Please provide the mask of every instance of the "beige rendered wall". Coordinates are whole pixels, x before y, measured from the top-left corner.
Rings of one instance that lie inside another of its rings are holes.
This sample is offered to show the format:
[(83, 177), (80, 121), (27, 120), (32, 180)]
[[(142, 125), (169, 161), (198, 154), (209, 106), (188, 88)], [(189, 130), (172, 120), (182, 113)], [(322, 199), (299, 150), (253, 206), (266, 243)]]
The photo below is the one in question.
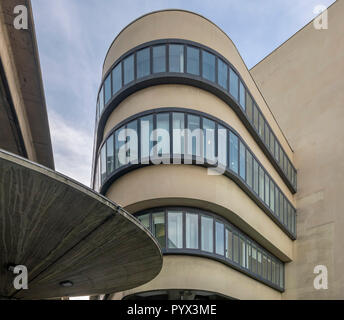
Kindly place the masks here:
[[(296, 204), (298, 213), (297, 226), (298, 237), (295, 243), (294, 261), (286, 265), (286, 290), (282, 298), (289, 299), (344, 299), (344, 254), (343, 250), (344, 238), (344, 196), (344, 149), (343, 145), (344, 137), (343, 123), (344, 117), (344, 80), (343, 76), (344, 66), (344, 1), (340, 0), (334, 3), (328, 10), (328, 30), (316, 30), (311, 22), (250, 71), (295, 151), (295, 163), (298, 170), (298, 191), (296, 195)], [(329, 279), (328, 290), (315, 290), (313, 286), (314, 275), (313, 268), (319, 264), (327, 266)]]
[(221, 263), (214, 260), (198, 257), (170, 255), (164, 257), (162, 270), (156, 278), (144, 285), (137, 288), (112, 295), (112, 299), (121, 299), (126, 296), (139, 292), (155, 290), (163, 288), (166, 289), (180, 289), (203, 290), (207, 290), (220, 293), (233, 298), (240, 299), (262, 299), (281, 300), (281, 293)]
[(292, 204), (294, 205), (294, 201), (293, 196), (275, 169), (250, 134), (234, 111), (224, 102), (212, 94), (204, 90), (195, 87), (183, 85), (160, 85), (146, 88), (131, 95), (122, 102), (117, 107), (110, 115), (106, 123), (104, 131), (104, 138), (108, 134), (111, 129), (120, 122), (131, 116), (143, 111), (157, 108), (168, 107), (185, 108), (200, 111), (211, 115), (225, 122), (235, 129), (248, 145)]
[(284, 261), (289, 261), (293, 259), (293, 241), (259, 208), (255, 202), (230, 179), (224, 175), (214, 176), (209, 176), (206, 168), (190, 165), (175, 165), (161, 165), (145, 167), (129, 172), (116, 180), (107, 191), (106, 196), (120, 205), (131, 213), (154, 207), (171, 205), (188, 206), (210, 210), (224, 217), (249, 235), (267, 249)]
[(213, 23), (200, 15), (190, 12), (179, 10), (166, 10), (155, 12), (142, 16), (124, 28), (114, 41), (109, 50), (104, 63), (103, 72), (103, 76), (120, 56), (134, 47), (143, 43), (154, 40), (168, 38), (174, 38), (190, 40), (200, 43), (213, 49), (221, 54), (230, 61), (240, 74), (270, 125), (291, 161), (293, 161), (293, 153), (284, 136), (254, 82), (247, 68), (234, 44), (226, 34), (218, 27)]

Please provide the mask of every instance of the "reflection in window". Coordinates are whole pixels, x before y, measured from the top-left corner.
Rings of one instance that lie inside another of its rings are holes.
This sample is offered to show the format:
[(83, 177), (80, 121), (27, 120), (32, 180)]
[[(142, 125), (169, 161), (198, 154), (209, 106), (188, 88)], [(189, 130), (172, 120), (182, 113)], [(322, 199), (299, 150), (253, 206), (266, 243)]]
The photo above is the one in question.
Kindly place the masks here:
[(138, 218), (143, 225), (148, 229), (150, 228), (150, 216), (149, 214), (146, 214), (138, 216)]
[(215, 122), (206, 118), (203, 118), (204, 142), (204, 155), (207, 160), (210, 160), (209, 163), (214, 163), (215, 159)]
[(244, 239), (240, 237), (239, 241), (240, 257), (240, 263), (242, 267), (245, 267), (246, 266), (245, 262), (246, 252), (246, 245)]
[(171, 248), (182, 248), (183, 246), (183, 229), (182, 212), (173, 211), (169, 211), (168, 214), (168, 247)]
[(259, 112), (256, 105), (254, 103), (253, 108), (253, 124), (255, 128), (257, 131), (257, 133), (259, 128), (258, 125), (258, 112)]
[(137, 52), (136, 56), (137, 62), (137, 78), (140, 78), (146, 76), (150, 74), (150, 48), (146, 48), (138, 51)]
[(274, 185), (272, 180), (270, 180), (270, 208), (274, 213), (275, 209), (274, 200), (275, 199), (274, 190)]
[(142, 117), (140, 122), (141, 130), (140, 134), (141, 146), (141, 162), (146, 164), (149, 160), (151, 151), (153, 146), (153, 142), (151, 138), (152, 133), (153, 129), (153, 115), (148, 115), (150, 116)]
[(248, 119), (251, 122), (249, 123), (253, 123), (253, 104), (252, 99), (249, 93), (248, 92), (247, 90), (246, 93), (246, 112)]
[(270, 180), (268, 175), (266, 173), (265, 175), (265, 202), (268, 207), (269, 205), (270, 189)]
[(197, 249), (199, 248), (198, 243), (198, 214), (188, 213), (186, 213), (185, 221), (186, 225), (186, 248), (189, 249)]
[(216, 253), (220, 255), (224, 255), (224, 225), (221, 223), (216, 221), (215, 225), (216, 239)]
[(110, 100), (111, 96), (111, 72), (107, 77), (104, 82), (104, 89), (105, 87), (104, 91), (105, 103), (106, 105), (109, 100)]
[(153, 49), (153, 73), (166, 72), (166, 46), (154, 46)]
[(169, 113), (161, 113), (157, 115), (157, 131), (156, 129), (157, 135), (157, 141), (159, 146), (157, 150), (158, 155), (160, 156), (165, 155), (169, 155), (170, 151), (170, 147), (169, 122)]
[(230, 93), (237, 101), (238, 99), (238, 77), (236, 73), (230, 68)]
[(107, 170), (107, 174), (111, 173), (114, 169), (114, 137), (112, 134), (108, 139), (106, 143), (106, 147), (107, 153), (106, 151), (107, 157), (106, 155), (106, 160), (107, 166), (106, 164)]
[(239, 103), (242, 109), (245, 111), (245, 88), (242, 82), (240, 80), (239, 83), (240, 81), (239, 89), (240, 93), (239, 91)]
[(247, 149), (246, 151), (246, 165), (247, 173), (246, 175), (247, 179), (246, 181), (250, 188), (252, 189), (253, 187), (253, 158), (251, 154)]
[(113, 70), (112, 74), (112, 78), (113, 84), (112, 83), (113, 89), (113, 94), (114, 94), (120, 90), (122, 86), (122, 65), (120, 62)]
[(103, 87), (102, 87), (100, 92), (99, 95), (99, 114), (101, 114), (104, 108), (104, 94)]
[(233, 234), (233, 258), (234, 262), (239, 263), (239, 242), (238, 235), (234, 233)]
[(198, 48), (187, 46), (187, 72), (191, 74), (198, 75), (200, 74), (199, 67), (199, 59), (200, 53)]
[(226, 258), (230, 259), (231, 261), (232, 257), (232, 243), (233, 241), (232, 236), (232, 232), (230, 230), (226, 229)]
[(184, 130), (185, 126), (184, 121), (184, 113), (174, 113), (172, 114), (173, 136), (173, 154), (177, 155), (182, 154), (184, 154), (185, 146), (185, 141)]
[(169, 72), (184, 72), (184, 45), (170, 44), (169, 47)]
[(115, 161), (115, 169), (117, 169), (121, 167), (121, 166), (125, 164), (126, 163), (122, 163), (123, 159), (119, 159), (121, 158), (118, 156), (121, 149), (125, 143), (125, 140), (124, 142), (122, 138), (120, 142), (119, 135), (121, 131), (121, 130), (125, 130), (123, 126), (115, 131), (115, 156), (116, 154)]
[(220, 165), (224, 168), (228, 167), (227, 166), (227, 129), (220, 125), (218, 125), (218, 161)]
[(106, 145), (104, 144), (101, 150), (101, 158), (100, 156), (101, 160), (101, 183), (103, 183), (106, 177)]
[(225, 63), (220, 59), (218, 59), (218, 84), (223, 87), (227, 92), (228, 89), (228, 68), (226, 63)]
[(158, 241), (159, 245), (163, 248), (165, 247), (165, 217), (164, 212), (160, 212), (158, 213), (154, 213), (152, 217), (153, 229), (153, 234), (156, 238)]
[(262, 115), (259, 111), (259, 130), (258, 132), (261, 138), (264, 139), (264, 120)]
[(124, 85), (125, 85), (134, 80), (134, 56), (132, 53), (130, 56), (125, 59), (124, 60), (123, 64), (124, 68)]
[(209, 53), (206, 51), (202, 50), (202, 77), (213, 82), (215, 82), (215, 57), (213, 54)]
[(213, 252), (213, 218), (208, 217), (204, 216), (201, 216), (201, 250), (209, 252)]
[(245, 181), (246, 177), (246, 161), (245, 157), (246, 149), (243, 143), (241, 142), (240, 141), (239, 158), (240, 165), (239, 169), (241, 178)]
[(264, 171), (262, 167), (260, 165), (259, 167), (259, 196), (264, 202)]
[(238, 137), (230, 131), (230, 169), (236, 173), (238, 173)]
[(127, 137), (126, 136), (127, 146), (126, 157), (130, 163), (137, 163), (138, 155), (138, 150), (137, 131), (138, 133), (137, 126), (137, 120), (134, 120), (127, 125), (126, 133)]
[(253, 180), (254, 190), (258, 196), (259, 183), (258, 182), (259, 176), (258, 167), (259, 167), (257, 162), (254, 158), (253, 161), (253, 172), (254, 172), (253, 176)]
[(191, 155), (200, 157), (201, 155), (202, 136), (203, 136), (200, 129), (200, 116), (189, 115), (187, 116), (188, 122), (189, 135), (188, 140), (188, 154), (192, 154)]

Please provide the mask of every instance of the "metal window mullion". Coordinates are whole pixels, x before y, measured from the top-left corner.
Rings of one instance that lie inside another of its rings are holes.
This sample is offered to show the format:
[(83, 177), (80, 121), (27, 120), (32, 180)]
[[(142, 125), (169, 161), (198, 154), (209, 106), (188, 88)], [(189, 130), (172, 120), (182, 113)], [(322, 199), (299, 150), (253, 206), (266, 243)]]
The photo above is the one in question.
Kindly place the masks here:
[(215, 61), (215, 83), (218, 84), (218, 59), (216, 55), (214, 55)]
[(169, 45), (168, 42), (165, 46), (165, 72), (169, 72)]
[(150, 55), (149, 59), (150, 57), (150, 74), (153, 74), (153, 46), (150, 46), (149, 49)]
[(198, 49), (199, 53), (199, 75), (202, 79), (203, 77), (203, 50), (199, 48), (198, 47), (199, 51)]
[(186, 211), (184, 210), (182, 210), (182, 233), (183, 231), (182, 238), (182, 248), (185, 249), (186, 247)]

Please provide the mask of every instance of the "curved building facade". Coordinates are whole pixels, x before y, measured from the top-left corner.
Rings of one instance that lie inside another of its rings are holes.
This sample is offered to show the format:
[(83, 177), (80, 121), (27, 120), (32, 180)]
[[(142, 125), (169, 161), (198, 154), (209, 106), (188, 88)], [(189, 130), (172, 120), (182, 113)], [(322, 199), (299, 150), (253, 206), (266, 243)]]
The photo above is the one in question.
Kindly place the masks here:
[(293, 260), (293, 244), (297, 234), (295, 195), (297, 188), (297, 174), (294, 164), (294, 154), (256, 85), (235, 46), (225, 33), (210, 21), (194, 13), (178, 10), (165, 10), (142, 16), (123, 29), (109, 48), (103, 67), (103, 79), (98, 93), (93, 170), (93, 187), (134, 215), (157, 239), (164, 254), (163, 269), (157, 277), (145, 285), (112, 295), (112, 299), (153, 299), (157, 298), (186, 299), (280, 299), (285, 289), (285, 265)]

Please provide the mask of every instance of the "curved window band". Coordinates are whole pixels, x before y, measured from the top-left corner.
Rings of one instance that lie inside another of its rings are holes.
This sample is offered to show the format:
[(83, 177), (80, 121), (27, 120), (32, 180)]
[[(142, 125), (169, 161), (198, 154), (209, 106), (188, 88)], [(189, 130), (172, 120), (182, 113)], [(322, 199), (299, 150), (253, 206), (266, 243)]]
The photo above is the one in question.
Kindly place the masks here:
[(219, 119), (198, 111), (179, 108), (162, 108), (160, 109), (150, 110), (134, 115), (116, 126), (108, 135), (99, 150), (97, 158), (95, 188), (104, 193), (114, 180), (127, 172), (143, 166), (163, 163), (200, 165), (214, 168), (216, 174), (224, 174), (236, 182), (257, 204), (263, 211), (267, 213), (282, 230), (292, 239), (296, 239), (296, 210), (289, 201), (247, 145), (234, 129)]
[[(112, 108), (122, 100), (126, 97), (125, 90), (129, 90), (127, 95), (146, 86), (155, 84), (154, 77), (158, 83), (185, 83), (203, 87), (202, 83), (216, 87), (215, 93), (223, 100), (228, 103), (228, 97), (236, 106), (235, 111), (243, 121), (260, 145), (292, 192), (296, 193), (297, 183), (297, 173), (295, 169), (249, 91), (233, 66), (223, 57), (213, 50), (197, 43), (190, 41), (174, 39), (153, 41), (139, 46), (131, 50), (118, 59), (105, 77), (98, 96), (97, 109), (98, 137), (97, 142), (99, 146), (102, 133), (105, 114), (109, 114)], [(198, 84), (196, 79), (203, 82)], [(141, 87), (144, 83), (147, 79), (145, 86)]]
[(180, 254), (204, 256), (220, 261), (241, 272), (280, 291), (284, 291), (284, 264), (276, 257), (263, 248), (238, 229), (223, 218), (210, 212), (194, 208), (184, 207), (163, 207), (146, 210), (135, 215), (147, 229), (149, 229), (158, 241), (164, 254)]

